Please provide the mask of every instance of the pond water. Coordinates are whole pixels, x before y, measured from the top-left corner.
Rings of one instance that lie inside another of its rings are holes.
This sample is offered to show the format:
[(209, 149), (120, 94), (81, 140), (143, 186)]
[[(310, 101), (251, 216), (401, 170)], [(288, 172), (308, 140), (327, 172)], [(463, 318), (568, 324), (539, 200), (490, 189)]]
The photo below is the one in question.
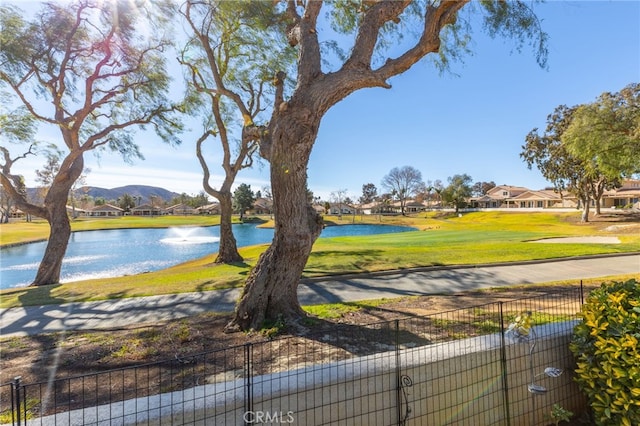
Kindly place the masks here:
[[(136, 274), (161, 269), (217, 252), (219, 240), (219, 226), (209, 227), (156, 229), (124, 229), (78, 232), (72, 233), (61, 271), (61, 283), (96, 278), (104, 278)], [(35, 276), (46, 247), (46, 241), (0, 249), (0, 289), (29, 285)], [(321, 238), (343, 236), (368, 235), (410, 231), (414, 228), (386, 225), (345, 225), (327, 227), (322, 231)], [(234, 233), (239, 247), (270, 243), (273, 237), (273, 229), (258, 228), (253, 224), (234, 225)]]

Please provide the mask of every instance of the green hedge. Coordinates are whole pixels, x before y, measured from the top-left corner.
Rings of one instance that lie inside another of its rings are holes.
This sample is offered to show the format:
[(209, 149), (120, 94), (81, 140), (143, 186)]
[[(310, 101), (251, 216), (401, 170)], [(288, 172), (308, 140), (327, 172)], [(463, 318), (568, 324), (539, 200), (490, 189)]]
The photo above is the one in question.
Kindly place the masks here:
[(591, 292), (582, 309), (582, 322), (576, 326), (570, 347), (577, 360), (577, 367), (575, 380), (588, 397), (597, 425), (619, 425), (636, 426), (640, 424), (640, 284), (634, 279), (628, 281), (608, 283)]

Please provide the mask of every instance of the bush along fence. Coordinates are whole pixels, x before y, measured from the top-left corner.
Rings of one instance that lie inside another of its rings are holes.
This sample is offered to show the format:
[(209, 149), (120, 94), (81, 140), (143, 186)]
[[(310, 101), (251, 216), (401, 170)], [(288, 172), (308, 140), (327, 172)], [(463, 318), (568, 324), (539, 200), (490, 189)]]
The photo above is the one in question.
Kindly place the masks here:
[(624, 282), (614, 282), (591, 292), (582, 310), (582, 321), (576, 326), (570, 347), (577, 359), (576, 380), (588, 397), (596, 424), (606, 425), (611, 424), (626, 426), (640, 425), (640, 283), (634, 279)]
[(329, 332), (301, 337), (286, 337), (155, 363), (40, 383), (25, 383), (19, 378), (1, 386), (0, 410), (5, 423), (16, 425), (183, 425), (299, 424), (308, 425), (539, 425), (554, 424), (586, 409), (586, 401), (573, 380), (574, 359), (568, 347), (583, 299), (582, 285), (566, 291), (369, 325), (337, 325)]

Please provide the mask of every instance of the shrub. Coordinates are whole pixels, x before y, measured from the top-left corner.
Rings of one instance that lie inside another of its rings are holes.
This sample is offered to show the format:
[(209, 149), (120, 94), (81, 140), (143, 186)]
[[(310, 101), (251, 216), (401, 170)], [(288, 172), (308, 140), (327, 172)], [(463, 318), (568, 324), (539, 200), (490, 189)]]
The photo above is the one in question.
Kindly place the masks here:
[(581, 313), (583, 321), (574, 328), (574, 334), (570, 347), (577, 361), (576, 375), (575, 380), (588, 397), (597, 425), (640, 425), (640, 351), (638, 343), (640, 339), (640, 284), (633, 279), (628, 281), (605, 284), (590, 293)]

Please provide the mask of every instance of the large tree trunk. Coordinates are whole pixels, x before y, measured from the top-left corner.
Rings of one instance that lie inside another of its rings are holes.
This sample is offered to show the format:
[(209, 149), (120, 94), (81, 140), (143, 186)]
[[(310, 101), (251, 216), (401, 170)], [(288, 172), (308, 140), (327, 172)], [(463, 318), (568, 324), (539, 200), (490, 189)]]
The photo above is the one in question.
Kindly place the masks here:
[[(241, 167), (234, 168), (230, 165), (227, 157), (228, 151), (225, 147), (228, 147), (226, 136), (223, 137), (223, 147), (226, 154), (223, 166), (225, 170), (225, 178), (219, 190), (214, 189), (209, 183), (210, 177), (210, 173), (208, 165), (202, 152), (202, 144), (209, 138), (210, 133), (206, 131), (198, 140), (196, 146), (196, 154), (203, 171), (203, 187), (206, 192), (216, 198), (220, 204), (220, 237), (218, 253), (215, 263), (221, 264), (238, 262), (242, 262), (243, 258), (238, 252), (236, 240), (232, 230), (232, 215), (233, 211), (231, 187), (235, 179), (237, 172)], [(226, 135), (226, 131), (221, 118), (219, 119), (221, 131)], [(244, 158), (245, 154), (240, 154), (239, 158)], [(219, 113), (215, 114), (218, 118)]]
[(602, 199), (606, 186), (606, 180), (603, 179), (597, 182), (593, 191), (593, 197), (595, 204), (595, 216), (601, 215), (601, 207)]
[(590, 206), (590, 200), (591, 199), (587, 198), (586, 199), (582, 199), (583, 205), (583, 209), (581, 218), (581, 222), (585, 223), (589, 222)]
[(283, 99), (284, 73), (276, 73), (275, 86), (274, 111), (266, 131), (260, 139), (260, 154), (270, 162), (271, 182), (274, 202), (275, 232), (272, 244), (262, 256), (248, 278), (243, 294), (236, 308), (236, 314), (226, 330), (260, 328), (266, 320), (296, 321), (303, 313), (297, 298), (297, 286), (312, 247), (322, 229), (322, 219), (311, 207), (307, 198), (307, 180), (306, 171), (310, 153), (316, 138), (321, 119), (332, 106), (359, 89), (375, 87), (389, 88), (388, 79), (409, 69), (424, 56), (440, 48), (440, 29), (455, 21), (458, 10), (465, 5), (466, 1), (436, 3), (426, 8), (423, 33), (415, 45), (394, 59), (389, 58), (382, 66), (373, 71), (371, 64), (380, 29), (388, 22), (399, 22), (400, 15), (410, 4), (409, 0), (392, 2), (372, 2), (362, 18), (351, 54), (338, 71), (326, 74), (322, 72), (322, 54), (316, 26), (323, 2), (305, 2), (303, 15), (299, 15), (296, 2), (288, 2), (287, 13), (292, 23), (287, 29), (287, 41), (298, 49), (297, 84), (288, 102)]
[(272, 145), (270, 149), (270, 170), (274, 207), (275, 225), (274, 238), (271, 245), (261, 256), (248, 278), (241, 298), (236, 308), (235, 317), (227, 327), (227, 331), (258, 329), (262, 327), (266, 321), (283, 321), (290, 326), (304, 314), (297, 297), (297, 288), (304, 268), (314, 243), (322, 231), (322, 219), (311, 206), (307, 198), (307, 180), (306, 169), (310, 153), (317, 134), (320, 118), (302, 113), (300, 108), (272, 123)]
[(47, 219), (50, 226), (50, 234), (43, 258), (40, 263), (37, 273), (32, 285), (37, 286), (59, 283), (62, 263), (67, 248), (71, 230), (69, 218), (66, 209), (66, 197), (63, 202), (56, 201), (50, 208), (50, 217)]
[(66, 208), (69, 191), (82, 172), (84, 165), (83, 157), (80, 155), (76, 157), (66, 157), (45, 197), (44, 206), (47, 220), (50, 226), (50, 233), (46, 249), (32, 285), (36, 286), (54, 284), (59, 283), (62, 263), (68, 244), (71, 231), (70, 221)]
[(236, 240), (232, 230), (232, 214), (233, 210), (232, 205), (232, 199), (230, 191), (221, 191), (218, 198), (220, 205), (220, 210), (221, 214), (220, 221), (220, 238), (218, 254), (214, 263), (227, 263), (242, 262), (243, 260), (242, 256), (238, 252)]

